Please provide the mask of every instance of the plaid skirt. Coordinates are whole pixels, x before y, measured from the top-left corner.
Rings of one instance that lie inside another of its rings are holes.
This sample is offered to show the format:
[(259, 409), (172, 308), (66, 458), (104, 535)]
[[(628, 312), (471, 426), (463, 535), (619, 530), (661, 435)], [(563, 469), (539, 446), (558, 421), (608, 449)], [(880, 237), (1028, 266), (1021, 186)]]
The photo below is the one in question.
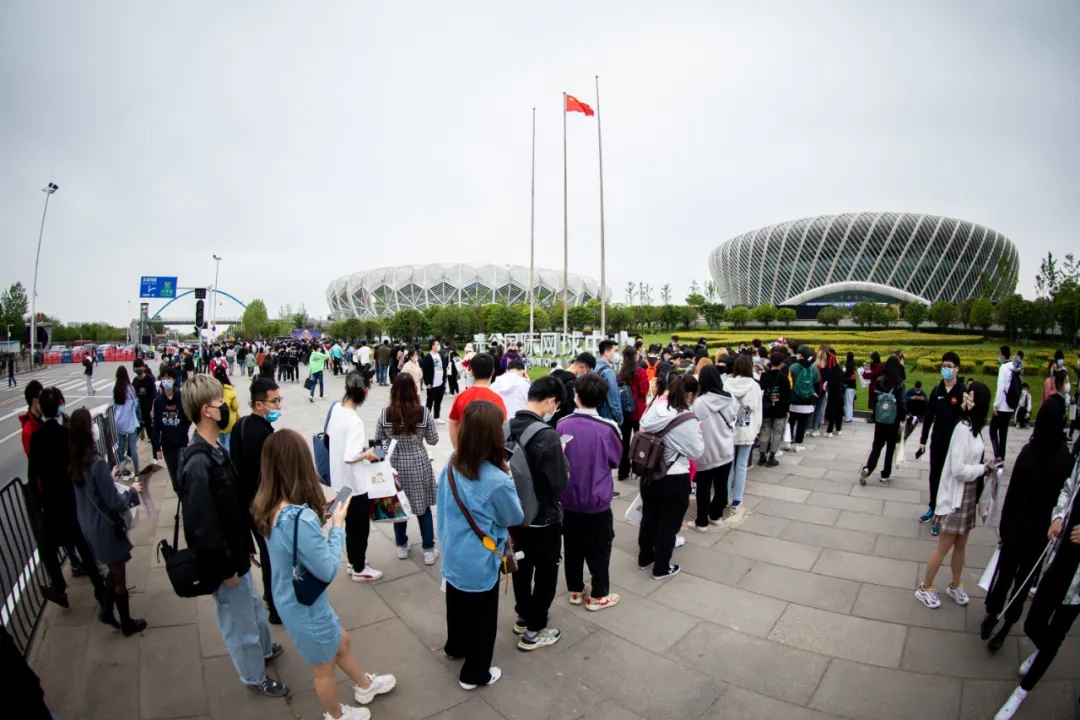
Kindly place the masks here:
[(965, 534), (975, 527), (977, 514), (977, 488), (978, 482), (965, 483), (961, 506), (951, 513), (944, 516), (935, 516), (935, 523), (939, 526), (942, 533)]

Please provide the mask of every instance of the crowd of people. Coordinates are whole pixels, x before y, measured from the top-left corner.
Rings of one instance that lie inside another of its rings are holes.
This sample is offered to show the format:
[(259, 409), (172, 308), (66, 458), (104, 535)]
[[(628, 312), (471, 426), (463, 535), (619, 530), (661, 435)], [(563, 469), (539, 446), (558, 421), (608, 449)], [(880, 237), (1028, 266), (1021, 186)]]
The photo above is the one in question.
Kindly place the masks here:
[[(1028, 423), (1032, 406), (1021, 353), (1002, 345), (997, 388), (960, 377), (960, 357), (952, 351), (941, 356), (940, 381), (927, 393), (918, 381), (909, 389), (902, 350), (858, 368), (854, 356), (784, 338), (710, 351), (704, 339), (684, 349), (675, 335), (667, 346), (637, 342), (622, 349), (611, 339), (530, 381), (529, 359), (519, 346), (453, 349), (434, 339), (423, 348), (404, 343), (255, 342), (184, 350), (164, 357), (155, 376), (143, 357), (117, 369), (111, 400), (118, 464), (112, 471), (99, 451), (98, 426), (85, 408), (65, 415), (63, 393), (30, 381), (22, 437), (40, 517), (48, 600), (68, 606), (58, 552), (66, 548), (74, 576), (88, 576), (94, 587), (99, 621), (130, 637), (147, 627), (130, 612), (125, 570), (132, 548), (124, 516), (143, 496), (136, 441), (146, 436), (156, 460), (164, 463), (179, 499), (186, 545), (194, 552), (202, 594), (213, 595), (220, 632), (241, 682), (256, 693), (280, 698), (289, 688), (266, 673), (265, 663), (285, 650), (271, 640), (270, 624), (282, 624), (299, 656), (309, 665), (327, 718), (368, 718), (367, 703), (396, 687), (394, 675), (367, 673), (359, 664), (325, 591), (346, 555), (346, 576), (355, 583), (375, 582), (385, 574), (367, 561), (370, 524), (382, 499), (387, 463), (397, 474), (408, 510), (392, 517), (398, 559), (410, 558), (409, 515), (416, 516), (424, 565), (440, 563), (446, 603), (446, 656), (463, 662), (457, 678), (464, 691), (497, 682), (502, 674), (494, 659), (501, 577), (514, 589), (516, 648), (526, 653), (558, 643), (562, 632), (548, 623), (561, 565), (570, 603), (593, 613), (619, 605), (609, 572), (619, 480), (640, 479), (637, 567), (660, 583), (680, 574), (674, 555), (683, 528), (701, 533), (742, 520), (747, 475), (755, 466), (775, 469), (783, 452), (802, 453), (806, 437), (841, 437), (853, 417), (860, 379), (866, 383), (874, 438), (858, 479), (864, 485), (880, 466), (880, 481), (889, 482), (899, 446), (921, 424), (918, 455), (929, 450), (929, 508), (922, 518), (939, 538), (914, 596), (929, 609), (941, 607), (933, 581), (947, 557), (953, 575), (945, 594), (960, 606), (970, 602), (962, 582), (967, 538), (1005, 463), (1009, 426)], [(1080, 610), (1080, 510), (1077, 505), (1077, 448), (1069, 449), (1071, 380), (1060, 353), (1050, 365), (1032, 438), (1017, 455), (1002, 506), (1000, 554), (980, 631), (992, 652), (999, 650), (1033, 587), (1038, 587), (1024, 629), (1038, 649), (1020, 669), (1025, 677), (997, 718), (1007, 720), (1041, 678)], [(345, 374), (343, 394), (326, 412), (325, 437), (333, 502), (328, 504), (306, 440), (294, 430), (274, 428), (282, 416), (281, 382), (299, 382), (303, 365), (309, 401), (325, 393), (323, 373)], [(389, 398), (370, 435), (359, 414), (374, 385), (389, 387)], [(444, 423), (453, 452), (439, 469), (424, 448), (440, 443)], [(354, 707), (337, 698), (336, 667), (352, 678)], [(230, 378), (247, 374), (246, 415)], [(691, 493), (696, 494), (697, 514), (686, 521)], [(261, 569), (261, 590), (250, 573), (256, 558)], [(453, 399), (444, 422), (441, 407), (447, 394)]]

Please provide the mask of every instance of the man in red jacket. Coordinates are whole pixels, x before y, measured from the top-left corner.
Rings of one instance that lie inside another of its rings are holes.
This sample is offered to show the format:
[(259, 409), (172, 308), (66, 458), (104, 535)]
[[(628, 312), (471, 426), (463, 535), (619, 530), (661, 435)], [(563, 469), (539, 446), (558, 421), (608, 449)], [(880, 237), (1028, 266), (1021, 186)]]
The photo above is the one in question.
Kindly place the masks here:
[(35, 379), (29, 382), (24, 392), (24, 396), (27, 404), (27, 412), (19, 415), (18, 419), (22, 427), (21, 432), (21, 440), (25, 455), (29, 458), (30, 446), (30, 436), (42, 426), (41, 413), (39, 402), (39, 396), (43, 388), (41, 382)]

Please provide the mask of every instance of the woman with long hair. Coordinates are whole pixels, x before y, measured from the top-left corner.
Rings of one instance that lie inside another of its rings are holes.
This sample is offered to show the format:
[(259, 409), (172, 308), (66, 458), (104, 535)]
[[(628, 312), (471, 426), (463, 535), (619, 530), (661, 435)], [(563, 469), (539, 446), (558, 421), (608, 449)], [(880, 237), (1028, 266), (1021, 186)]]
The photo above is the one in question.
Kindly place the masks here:
[(114, 415), (114, 425), (117, 437), (118, 467), (122, 467), (125, 457), (130, 457), (135, 475), (139, 472), (137, 441), (140, 424), (138, 400), (126, 367), (120, 365), (116, 372), (116, 380), (112, 394), (112, 403)]
[[(622, 454), (617, 474), (618, 480), (627, 480), (630, 474), (630, 464), (629, 449), (633, 434), (639, 431), (641, 418), (645, 412), (649, 386), (649, 381), (646, 371), (638, 361), (638, 351), (632, 346), (626, 346), (622, 354), (623, 359), (617, 378), (618, 385), (630, 387), (635, 403), (634, 413), (625, 414), (621, 428)], [(710, 362), (706, 357), (701, 362)]]
[(884, 371), (884, 367), (881, 362), (880, 354), (876, 351), (871, 353), (870, 359), (869, 368), (861, 371), (861, 377), (870, 382), (868, 393), (868, 408), (870, 415), (866, 421), (871, 423), (874, 421), (874, 413), (876, 405), (876, 394), (873, 390), (877, 380)]
[(144, 436), (149, 440), (152, 435), (152, 411), (154, 400), (157, 394), (156, 380), (150, 368), (143, 359), (139, 358), (133, 362), (133, 367), (136, 377), (132, 384), (139, 402), (141, 426), (139, 432), (140, 436)]
[(261, 482), (252, 507), (252, 514), (258, 530), (265, 538), (274, 568), (294, 568), (293, 572), (273, 572), (272, 577), (274, 604), (285, 628), (304, 662), (313, 666), (315, 690), (326, 711), (325, 718), (333, 720), (369, 720), (370, 711), (341, 704), (338, 698), (335, 668), (339, 668), (355, 682), (353, 692), (356, 702), (366, 705), (378, 695), (391, 691), (396, 683), (394, 675), (366, 674), (350, 651), (351, 641), (330, 604), (326, 589), (308, 606), (297, 599), (294, 578), (297, 572), (304, 572), (328, 585), (337, 573), (345, 540), (344, 528), (350, 497), (333, 509), (328, 536), (323, 535), (323, 523), (327, 513), (327, 503), (312, 462), (310, 449), (302, 436), (288, 428), (271, 434), (264, 443), (261, 455)]
[(500, 570), (503, 566), (502, 554), (511, 552), (509, 528), (522, 523), (524, 515), (506, 460), (502, 409), (489, 401), (475, 401), (465, 406), (456, 450), (440, 474), (437, 501), (437, 524), (440, 544), (444, 551), (440, 573), (445, 583), (447, 639), (443, 654), (454, 660), (464, 659), (458, 684), (466, 691), (493, 684), (502, 676), (501, 669), (491, 665), (497, 632)]
[[(431, 508), (435, 503), (435, 479), (431, 460), (423, 444), (436, 445), (439, 439), (438, 431), (430, 412), (423, 405), (412, 378), (406, 375), (398, 375), (391, 386), (389, 406), (382, 410), (376, 426), (375, 442), (387, 448), (391, 440), (396, 441), (394, 453), (387, 459), (397, 473), (412, 510), (418, 520), (425, 565), (433, 565), (439, 554), (436, 548)], [(406, 520), (394, 524), (395, 540), (399, 559), (407, 559), (409, 551)]]
[(826, 409), (827, 437), (840, 436), (842, 432), (846, 386), (844, 372), (837, 359), (835, 351), (830, 347), (828, 351), (823, 378), (823, 384), (826, 394)]
[(230, 448), (229, 442), (232, 430), (240, 416), (240, 407), (235, 389), (232, 385), (225, 366), (221, 364), (214, 364), (213, 376), (222, 384), (224, 392), (223, 401), (229, 408), (229, 421), (219, 436), (219, 443), (227, 452)]
[(405, 348), (406, 359), (401, 369), (401, 373), (406, 375), (413, 379), (417, 389), (417, 393), (420, 394), (423, 383), (423, 373), (420, 364), (420, 356), (418, 348)]
[(762, 388), (753, 377), (753, 361), (748, 355), (740, 353), (735, 359), (732, 368), (732, 374), (727, 378), (724, 387), (732, 396), (738, 405), (735, 423), (733, 428), (734, 458), (728, 482), (728, 495), (730, 499), (733, 513), (740, 513), (745, 487), (747, 471), (751, 463), (752, 448), (762, 425)]
[(720, 525), (728, 502), (728, 478), (734, 456), (734, 443), (732, 430), (737, 418), (738, 404), (724, 388), (718, 368), (711, 364), (702, 368), (699, 379), (698, 391), (693, 402), (692, 409), (700, 424), (703, 439), (704, 451), (700, 457), (695, 459), (697, 470), (695, 478), (697, 509), (696, 519), (687, 523), (692, 529), (706, 533), (711, 525)]
[(853, 421), (854, 408), (856, 397), (857, 379), (855, 357), (852, 351), (847, 352), (843, 369), (844, 381), (844, 423), (849, 423)]
[(981, 433), (987, 421), (991, 397), (989, 389), (984, 383), (976, 381), (964, 395), (961, 407), (961, 417), (952, 434), (938, 490), (934, 521), (940, 529), (937, 546), (928, 560), (924, 578), (915, 594), (916, 598), (932, 609), (940, 607), (940, 601), (934, 587), (934, 579), (946, 555), (952, 550), (951, 564), (952, 580), (947, 589), (947, 594), (960, 606), (968, 605), (969, 598), (962, 584), (962, 575), (965, 563), (968, 533), (976, 523), (979, 480), (994, 470), (993, 462), (982, 463), (985, 448)]
[(462, 366), (464, 371), (462, 376), (464, 390), (472, 386), (474, 381), (471, 373), (469, 369), (472, 359), (475, 354), (474, 345), (470, 342), (464, 346), (462, 361)]
[(109, 470), (106, 460), (98, 453), (91, 414), (85, 407), (73, 411), (69, 427), (70, 449), (70, 476), (75, 488), (77, 514), (81, 530), (97, 561), (107, 566), (108, 572), (105, 582), (105, 593), (102, 616), (111, 616), (114, 605), (120, 617), (120, 629), (126, 637), (144, 631), (148, 624), (144, 620), (131, 617), (126, 578), (126, 564), (131, 558), (132, 544), (129, 539), (122, 513), (130, 508), (140, 504), (141, 482), (135, 481), (129, 490), (121, 492), (115, 487), (116, 473)]
[(887, 423), (875, 422), (872, 446), (866, 462), (860, 472), (860, 484), (865, 485), (868, 477), (876, 468), (882, 447), (885, 447), (885, 457), (880, 479), (883, 483), (889, 481), (893, 467), (893, 457), (906, 412), (904, 383), (900, 361), (896, 356), (890, 356), (884, 366), (884, 371), (870, 390), (879, 403), (882, 398), (877, 398), (877, 394), (892, 394), (896, 409), (894, 421)]
[(830, 348), (825, 344), (821, 344), (816, 350), (814, 362), (817, 369), (819, 381), (816, 390), (818, 395), (810, 421), (810, 436), (815, 437), (820, 436), (820, 427), (824, 422), (826, 407), (826, 377), (825, 372)]

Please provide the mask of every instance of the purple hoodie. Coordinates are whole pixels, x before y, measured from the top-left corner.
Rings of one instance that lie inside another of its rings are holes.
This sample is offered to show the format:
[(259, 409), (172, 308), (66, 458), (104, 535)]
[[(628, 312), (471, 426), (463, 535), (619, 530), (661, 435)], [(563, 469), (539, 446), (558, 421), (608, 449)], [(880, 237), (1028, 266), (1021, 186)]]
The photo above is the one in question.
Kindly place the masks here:
[(563, 508), (567, 511), (593, 514), (609, 510), (613, 496), (612, 469), (617, 468), (621, 460), (622, 446), (620, 434), (613, 422), (602, 418), (593, 410), (580, 409), (558, 421), (557, 428), (560, 435), (569, 435), (574, 438), (565, 445), (565, 455), (570, 467), (570, 476), (568, 484), (561, 497)]

